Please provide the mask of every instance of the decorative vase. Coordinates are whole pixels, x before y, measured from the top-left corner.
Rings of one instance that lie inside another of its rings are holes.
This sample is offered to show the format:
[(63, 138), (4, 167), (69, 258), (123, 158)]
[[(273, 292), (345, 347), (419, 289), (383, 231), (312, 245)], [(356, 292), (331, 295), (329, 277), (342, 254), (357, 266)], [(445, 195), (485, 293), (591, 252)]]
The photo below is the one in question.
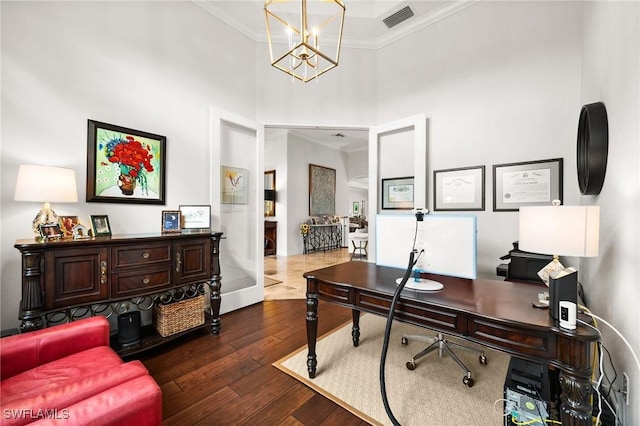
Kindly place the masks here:
[(125, 195), (133, 195), (136, 184), (136, 179), (127, 174), (121, 174), (119, 177), (119, 185), (121, 192)]

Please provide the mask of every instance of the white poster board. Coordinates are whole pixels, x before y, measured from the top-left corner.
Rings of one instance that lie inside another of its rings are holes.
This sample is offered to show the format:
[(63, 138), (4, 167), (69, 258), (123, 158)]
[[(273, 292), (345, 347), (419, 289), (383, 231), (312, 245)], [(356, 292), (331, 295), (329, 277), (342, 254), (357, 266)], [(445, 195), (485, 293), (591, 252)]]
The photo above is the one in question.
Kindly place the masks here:
[(376, 264), (384, 266), (406, 269), (408, 265), (409, 255), (414, 245), (414, 235), (417, 252), (424, 250), (414, 269), (436, 274), (464, 278), (475, 279), (477, 275), (477, 219), (475, 215), (430, 214), (424, 215), (423, 221), (417, 221), (415, 214), (389, 215), (376, 215)]

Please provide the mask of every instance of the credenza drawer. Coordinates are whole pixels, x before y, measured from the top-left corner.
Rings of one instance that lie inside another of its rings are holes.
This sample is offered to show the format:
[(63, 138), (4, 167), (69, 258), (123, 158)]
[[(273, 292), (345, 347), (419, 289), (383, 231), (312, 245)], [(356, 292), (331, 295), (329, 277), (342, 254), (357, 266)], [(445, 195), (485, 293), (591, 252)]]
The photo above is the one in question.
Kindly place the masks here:
[(112, 296), (121, 296), (134, 295), (146, 291), (155, 291), (171, 287), (172, 268), (169, 266), (160, 269), (143, 271), (136, 270), (129, 272), (124, 272), (113, 274), (112, 279), (112, 290), (115, 294)]
[(122, 246), (118, 246), (112, 247), (112, 270), (123, 268), (156, 264), (163, 262), (167, 262), (172, 260), (172, 245), (168, 243), (160, 243), (156, 244), (146, 244)]

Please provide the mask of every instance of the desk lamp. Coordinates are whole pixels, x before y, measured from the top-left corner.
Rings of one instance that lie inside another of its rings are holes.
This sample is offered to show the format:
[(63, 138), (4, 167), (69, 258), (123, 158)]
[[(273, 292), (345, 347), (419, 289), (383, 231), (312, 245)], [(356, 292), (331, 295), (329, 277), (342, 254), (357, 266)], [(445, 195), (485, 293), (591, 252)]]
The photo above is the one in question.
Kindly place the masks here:
[(16, 185), (14, 199), (16, 201), (43, 202), (43, 207), (36, 216), (32, 223), (33, 231), (36, 237), (40, 237), (40, 225), (53, 224), (58, 224), (58, 217), (51, 207), (50, 202), (69, 203), (78, 203), (75, 171), (71, 169), (36, 165), (20, 165)]
[(553, 260), (541, 270), (538, 274), (549, 287), (549, 313), (554, 319), (558, 319), (559, 303), (563, 301), (577, 303), (577, 271), (573, 268), (566, 268), (558, 261), (558, 256), (591, 257), (598, 256), (599, 244), (599, 206), (561, 206), (559, 201), (554, 201), (554, 205), (548, 206), (539, 206), (521, 207), (519, 211), (519, 248), (528, 251), (553, 255)]

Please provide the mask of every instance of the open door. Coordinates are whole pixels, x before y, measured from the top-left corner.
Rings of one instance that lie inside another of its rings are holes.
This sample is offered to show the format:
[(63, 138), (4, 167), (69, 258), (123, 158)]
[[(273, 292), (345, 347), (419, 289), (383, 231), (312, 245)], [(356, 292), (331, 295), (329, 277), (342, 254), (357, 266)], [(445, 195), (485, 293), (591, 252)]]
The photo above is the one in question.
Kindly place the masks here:
[(229, 312), (264, 300), (264, 177), (263, 169), (264, 157), (264, 126), (252, 120), (211, 108), (211, 183), (212, 229), (225, 233), (220, 245), (220, 260), (222, 280), (221, 295), (221, 313)]
[(376, 215), (382, 214), (407, 213), (407, 210), (382, 210), (382, 179), (406, 177), (414, 177), (414, 208), (428, 209), (427, 198), (427, 119), (425, 114), (420, 114), (395, 121), (370, 127), (369, 136), (369, 204), (367, 213), (369, 230), (368, 257), (368, 262), (376, 262)]

